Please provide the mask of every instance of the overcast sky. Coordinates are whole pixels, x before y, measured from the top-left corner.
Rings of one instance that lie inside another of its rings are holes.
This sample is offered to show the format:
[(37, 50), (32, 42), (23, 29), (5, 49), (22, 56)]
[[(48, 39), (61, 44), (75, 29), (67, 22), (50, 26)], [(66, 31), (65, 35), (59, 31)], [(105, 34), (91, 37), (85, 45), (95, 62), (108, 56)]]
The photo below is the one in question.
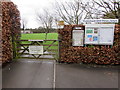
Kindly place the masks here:
[[(13, 3), (17, 5), (21, 15), (21, 18), (25, 18), (27, 21), (27, 28), (35, 28), (39, 27), (39, 25), (37, 21), (36, 20), (36, 15), (35, 17), (36, 12), (41, 12), (43, 8), (50, 8), (48, 9), (52, 11), (53, 5), (55, 2), (55, 0), (11, 0)], [(65, 0), (59, 0), (62, 1), (67, 1)]]

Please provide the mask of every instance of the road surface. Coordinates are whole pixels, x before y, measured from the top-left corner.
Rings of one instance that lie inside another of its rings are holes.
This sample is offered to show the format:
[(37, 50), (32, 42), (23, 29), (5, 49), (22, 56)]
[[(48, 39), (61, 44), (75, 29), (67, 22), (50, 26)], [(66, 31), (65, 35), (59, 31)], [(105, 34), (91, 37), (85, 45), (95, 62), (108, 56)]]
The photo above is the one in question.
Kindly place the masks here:
[[(85, 65), (75, 64), (57, 64), (53, 61), (49, 60), (28, 60), (21, 60), (23, 59), (16, 61), (4, 67), (3, 66), (2, 75), (3, 76), (2, 79), (3, 79), (2, 84), (3, 88), (54, 88), (52, 87), (60, 88), (118, 88), (118, 70), (117, 68), (105, 67), (93, 67)], [(112, 89), (108, 89), (110, 90)]]

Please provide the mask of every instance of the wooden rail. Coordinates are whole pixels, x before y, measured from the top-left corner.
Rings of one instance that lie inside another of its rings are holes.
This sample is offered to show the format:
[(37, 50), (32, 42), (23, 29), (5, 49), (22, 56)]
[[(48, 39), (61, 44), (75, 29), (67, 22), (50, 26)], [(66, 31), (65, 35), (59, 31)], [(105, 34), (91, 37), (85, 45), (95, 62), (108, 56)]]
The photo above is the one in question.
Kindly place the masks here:
[[(28, 59), (37, 59), (41, 60), (39, 59), (46, 60), (44, 59), (51, 60), (58, 60), (59, 56), (58, 58), (59, 54), (58, 56), (59, 52), (59, 48), (57, 48), (55, 47), (59, 47), (59, 40), (19, 40), (20, 41), (16, 41), (18, 45), (19, 46), (21, 46), (17, 48), (17, 58)], [(37, 46), (35, 45), (39, 46), (43, 46), (44, 47), (43, 54), (36, 55), (32, 54), (29, 54), (29, 46)], [(45, 41), (51, 41), (51, 43), (50, 44)], [(25, 42), (27, 41), (28, 43)], [(55, 48), (53, 48), (54, 46)], [(51, 57), (52, 55), (52, 59)], [(48, 53), (45, 53), (46, 52)]]

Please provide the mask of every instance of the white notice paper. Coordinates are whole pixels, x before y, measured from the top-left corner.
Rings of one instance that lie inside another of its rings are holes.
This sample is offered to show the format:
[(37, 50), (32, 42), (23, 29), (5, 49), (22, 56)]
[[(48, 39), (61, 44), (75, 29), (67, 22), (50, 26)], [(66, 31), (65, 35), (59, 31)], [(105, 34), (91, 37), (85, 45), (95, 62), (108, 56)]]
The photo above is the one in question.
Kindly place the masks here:
[(113, 43), (113, 41), (114, 37), (113, 39), (114, 35), (114, 28), (112, 27), (107, 27), (105, 28), (106, 27), (100, 29), (100, 39), (99, 44), (101, 44), (112, 45)]
[(73, 40), (72, 38), (73, 42), (73, 46), (83, 46), (83, 40), (84, 34), (84, 30), (73, 30)]
[(43, 46), (29, 46), (29, 54), (34, 54), (38, 55), (39, 54), (43, 54)]

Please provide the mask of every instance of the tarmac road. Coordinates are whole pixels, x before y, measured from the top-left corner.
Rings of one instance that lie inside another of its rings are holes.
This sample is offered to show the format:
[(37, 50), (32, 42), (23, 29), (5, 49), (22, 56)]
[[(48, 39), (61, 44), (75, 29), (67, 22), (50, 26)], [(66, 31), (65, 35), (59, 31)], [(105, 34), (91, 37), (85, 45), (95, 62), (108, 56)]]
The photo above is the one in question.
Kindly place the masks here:
[(105, 67), (93, 67), (85, 65), (75, 64), (57, 64), (56, 69), (56, 87), (59, 88), (118, 88), (118, 70), (117, 68)]
[(15, 62), (10, 64), (11, 65), (6, 66), (8, 67), (3, 68), (2, 78), (3, 80), (2, 79), (2, 84), (3, 88), (52, 88), (53, 86), (53, 65), (54, 61), (46, 61), (42, 60), (44, 61), (34, 60), (19, 60)]
[[(58, 88), (118, 88), (118, 69), (114, 68), (95, 67), (91, 67), (86, 65), (74, 64), (55, 64), (54, 61), (48, 60), (49, 61), (29, 60), (19, 60), (17, 61), (12, 63), (3, 68), (2, 72), (3, 77), (1, 78), (3, 79), (2, 84), (3, 88), (54, 88), (52, 87)], [(108, 89), (110, 90), (112, 89)], [(55, 71), (57, 72), (54, 72)]]

